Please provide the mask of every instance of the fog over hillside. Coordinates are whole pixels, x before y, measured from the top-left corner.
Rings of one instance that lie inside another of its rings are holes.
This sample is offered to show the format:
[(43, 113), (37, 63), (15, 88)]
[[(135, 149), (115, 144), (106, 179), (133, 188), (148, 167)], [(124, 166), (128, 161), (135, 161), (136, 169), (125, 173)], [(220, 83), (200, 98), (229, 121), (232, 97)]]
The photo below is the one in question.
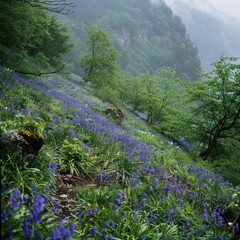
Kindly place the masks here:
[(192, 40), (197, 46), (199, 50), (199, 54), (202, 64), (203, 69), (207, 71), (211, 69), (209, 65), (212, 62), (217, 60), (221, 54), (226, 53), (227, 56), (233, 56), (240, 57), (240, 48), (239, 44), (240, 40), (240, 16), (238, 13), (240, 10), (240, 1), (236, 0), (231, 0), (226, 3), (226, 1), (204, 0), (198, 1), (200, 0), (191, 1), (193, 0), (165, 0), (166, 4), (170, 6), (173, 11), (173, 13), (179, 15), (182, 19), (186, 27), (187, 32)]

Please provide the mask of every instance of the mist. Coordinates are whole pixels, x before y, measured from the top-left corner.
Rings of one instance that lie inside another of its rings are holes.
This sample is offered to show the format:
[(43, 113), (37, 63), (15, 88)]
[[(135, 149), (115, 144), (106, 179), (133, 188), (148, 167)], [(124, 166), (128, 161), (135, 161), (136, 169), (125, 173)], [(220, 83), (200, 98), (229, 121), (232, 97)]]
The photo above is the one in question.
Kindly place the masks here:
[(217, 2), (213, 0), (195, 1), (186, 0), (182, 1), (176, 0), (165, 0), (166, 4), (170, 6), (174, 14), (179, 15), (186, 27), (187, 32), (192, 40), (198, 47), (200, 59), (204, 70), (211, 70), (210, 63), (217, 60), (222, 54), (226, 54), (228, 56), (240, 57), (240, 49), (239, 45), (240, 39), (240, 32), (235, 30), (239, 29), (240, 17), (236, 14), (238, 9), (240, 8), (240, 2), (235, 1), (233, 0), (227, 3), (229, 7), (227, 8), (224, 3)]

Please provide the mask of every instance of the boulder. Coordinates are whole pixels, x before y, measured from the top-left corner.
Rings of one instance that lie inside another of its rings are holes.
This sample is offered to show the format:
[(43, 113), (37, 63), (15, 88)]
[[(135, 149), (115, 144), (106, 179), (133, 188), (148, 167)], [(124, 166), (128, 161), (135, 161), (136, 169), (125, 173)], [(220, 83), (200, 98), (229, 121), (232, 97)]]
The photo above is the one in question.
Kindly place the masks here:
[(124, 116), (122, 110), (118, 108), (109, 108), (105, 109), (105, 114), (108, 115), (109, 115), (114, 119), (120, 122), (122, 122), (124, 120)]
[(29, 155), (29, 154), (33, 155), (37, 155), (44, 143), (43, 136), (40, 134), (35, 132), (31, 132), (27, 130), (22, 129), (20, 130), (10, 130), (0, 136), (0, 154), (2, 155), (7, 154), (11, 154), (16, 153), (20, 151), (23, 154)]

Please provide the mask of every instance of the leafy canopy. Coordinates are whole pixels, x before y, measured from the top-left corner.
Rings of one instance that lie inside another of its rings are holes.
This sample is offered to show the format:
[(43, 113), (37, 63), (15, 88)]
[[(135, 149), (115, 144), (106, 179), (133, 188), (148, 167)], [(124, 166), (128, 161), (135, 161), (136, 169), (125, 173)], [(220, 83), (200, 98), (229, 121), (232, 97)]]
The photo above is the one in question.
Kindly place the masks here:
[(190, 92), (191, 96), (191, 102), (195, 102), (195, 106), (193, 109), (193, 116), (194, 122), (192, 125), (194, 130), (198, 134), (202, 149), (201, 148), (200, 156), (205, 159), (209, 157), (209, 155), (224, 147), (222, 144), (224, 140), (236, 140), (235, 144), (239, 144), (240, 140), (240, 67), (239, 58), (221, 56), (220, 60), (214, 63), (213, 62), (214, 69), (212, 72), (202, 75), (207, 80), (200, 80), (191, 84)]
[(87, 46), (88, 44), (88, 52), (81, 60), (80, 65), (84, 71), (85, 75), (84, 77), (85, 81), (91, 81), (97, 85), (102, 85), (104, 80), (104, 83), (111, 81), (116, 74), (117, 66), (118, 53), (114, 48), (112, 42), (109, 38), (105, 30), (98, 28), (93, 25), (88, 25), (86, 28), (88, 35)]
[(42, 68), (46, 69), (51, 67), (58, 68), (62, 65), (63, 60), (62, 59), (63, 55), (69, 51), (72, 46), (68, 41), (69, 37), (66, 31), (53, 17), (49, 17), (45, 10), (33, 7), (29, 4), (25, 4), (21, 1), (10, 1), (4, 3), (0, 11), (0, 63), (16, 71), (25, 72), (34, 70), (36, 71)]

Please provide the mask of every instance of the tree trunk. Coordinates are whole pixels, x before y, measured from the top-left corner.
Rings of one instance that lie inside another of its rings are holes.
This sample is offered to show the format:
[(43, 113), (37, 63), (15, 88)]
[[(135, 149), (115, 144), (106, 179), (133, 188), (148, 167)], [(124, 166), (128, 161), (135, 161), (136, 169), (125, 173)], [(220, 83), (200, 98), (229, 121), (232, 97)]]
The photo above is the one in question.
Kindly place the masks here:
[(208, 145), (208, 147), (204, 150), (200, 152), (199, 156), (205, 160), (206, 160), (215, 148), (216, 148), (217, 144), (217, 138), (219, 138), (215, 135), (213, 139), (212, 139)]

